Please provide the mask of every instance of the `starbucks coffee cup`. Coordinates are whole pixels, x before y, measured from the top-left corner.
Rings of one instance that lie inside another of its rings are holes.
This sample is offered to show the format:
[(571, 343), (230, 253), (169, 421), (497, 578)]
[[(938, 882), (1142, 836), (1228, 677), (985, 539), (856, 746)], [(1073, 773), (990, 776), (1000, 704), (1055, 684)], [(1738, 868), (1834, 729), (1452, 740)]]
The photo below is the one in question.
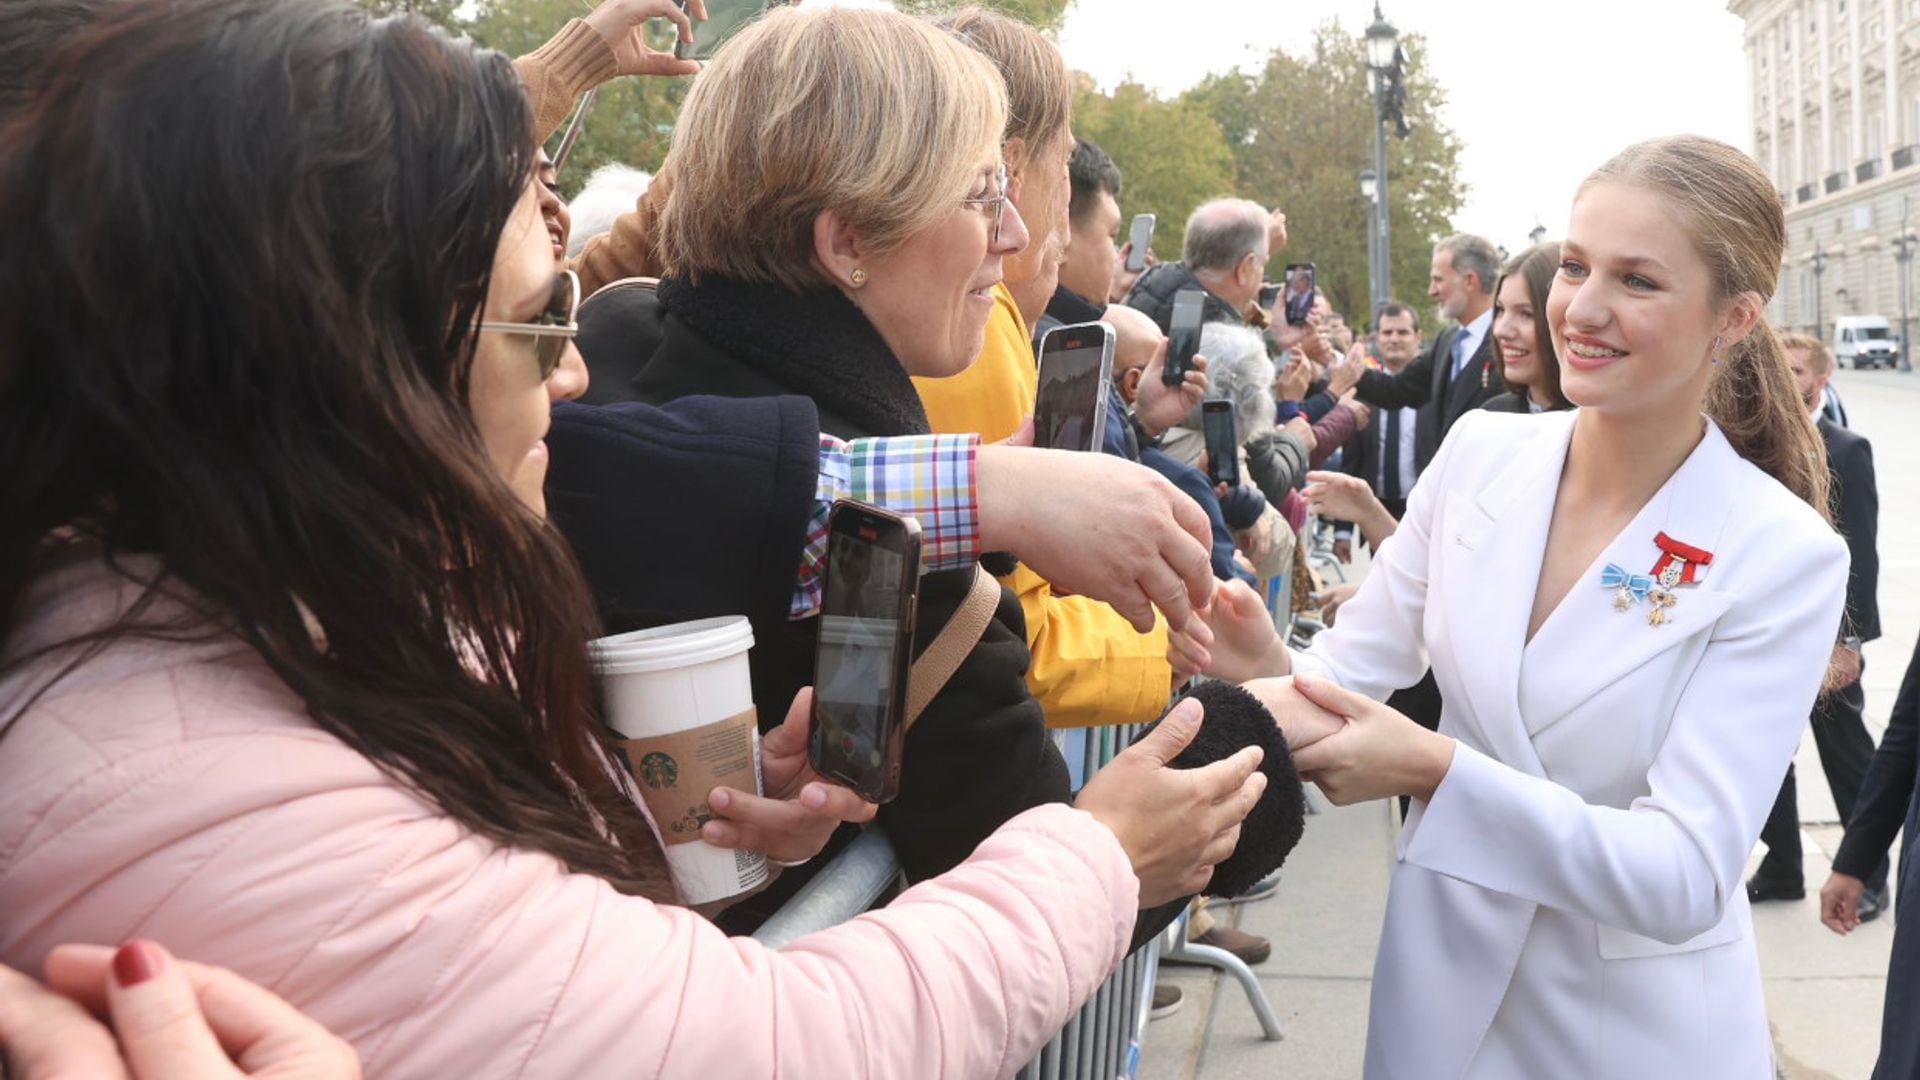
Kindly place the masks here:
[(770, 874), (765, 858), (758, 853), (714, 847), (700, 839), (700, 828), (711, 816), (707, 795), (717, 785), (761, 794), (756, 713), (752, 699), (748, 655), (754, 637), (746, 617), (732, 616), (682, 623), (598, 639), (588, 643), (591, 659), (602, 688), (609, 723), (623, 738), (622, 745), (684, 902), (694, 906), (734, 896), (762, 884)]

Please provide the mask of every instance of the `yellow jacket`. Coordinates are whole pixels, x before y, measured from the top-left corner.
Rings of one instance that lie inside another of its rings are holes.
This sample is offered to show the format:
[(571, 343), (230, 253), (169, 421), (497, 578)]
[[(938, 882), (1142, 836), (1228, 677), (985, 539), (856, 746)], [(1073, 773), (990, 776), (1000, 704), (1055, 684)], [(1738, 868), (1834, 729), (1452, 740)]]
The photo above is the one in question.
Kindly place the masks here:
[[(1064, 728), (1148, 721), (1163, 712), (1171, 689), (1172, 671), (1166, 659), (1168, 630), (1158, 618), (1152, 632), (1141, 634), (1107, 604), (1078, 596), (1055, 596), (1046, 580), (1023, 565), (1002, 581), (1017, 594), (1023, 609), (1032, 661), (1027, 676), (1028, 688), (1042, 705), (1049, 727)], [(996, 302), (981, 355), (967, 371), (948, 379), (914, 379), (935, 433), (979, 433), (984, 440), (997, 441), (1012, 435), (1031, 412), (1038, 381), (1030, 333), (1005, 286), (994, 288)]]

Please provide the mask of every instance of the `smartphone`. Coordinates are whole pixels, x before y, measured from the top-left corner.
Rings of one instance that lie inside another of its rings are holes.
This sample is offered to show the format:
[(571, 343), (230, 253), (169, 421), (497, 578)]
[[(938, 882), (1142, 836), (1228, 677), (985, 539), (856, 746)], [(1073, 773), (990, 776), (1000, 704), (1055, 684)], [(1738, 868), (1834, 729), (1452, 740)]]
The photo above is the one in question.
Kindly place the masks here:
[(1139, 272), (1145, 269), (1147, 256), (1150, 250), (1157, 219), (1154, 213), (1140, 213), (1133, 218), (1130, 231), (1130, 248), (1124, 268), (1129, 272)]
[(1104, 321), (1058, 327), (1043, 337), (1038, 364), (1038, 386), (1034, 407), (1034, 445), (1049, 448), (1097, 452), (1101, 450), (1107, 413), (1107, 388), (1111, 379), (1115, 346), (1115, 331)]
[(1316, 298), (1316, 264), (1310, 263), (1287, 264), (1284, 283), (1285, 295), (1285, 317), (1288, 324), (1298, 326), (1306, 324)]
[[(674, 55), (676, 59), (710, 60), (726, 41), (774, 6), (778, 6), (787, 0), (706, 0), (707, 20), (692, 22), (692, 43), (675, 40)], [(675, 0), (682, 8), (686, 7), (685, 0)]]
[(1172, 311), (1163, 380), (1167, 386), (1177, 386), (1184, 382), (1185, 376), (1199, 347), (1205, 291), (1197, 289), (1187, 289), (1176, 292)]
[(1202, 411), (1204, 442), (1208, 460), (1208, 474), (1210, 482), (1216, 485), (1224, 483), (1231, 487), (1237, 487), (1240, 483), (1238, 448), (1232, 401), (1214, 399), (1203, 402)]
[(815, 771), (876, 803), (888, 802), (898, 794), (920, 563), (921, 531), (917, 521), (859, 502), (841, 499), (832, 506), (814, 672), (814, 699), (808, 756)]

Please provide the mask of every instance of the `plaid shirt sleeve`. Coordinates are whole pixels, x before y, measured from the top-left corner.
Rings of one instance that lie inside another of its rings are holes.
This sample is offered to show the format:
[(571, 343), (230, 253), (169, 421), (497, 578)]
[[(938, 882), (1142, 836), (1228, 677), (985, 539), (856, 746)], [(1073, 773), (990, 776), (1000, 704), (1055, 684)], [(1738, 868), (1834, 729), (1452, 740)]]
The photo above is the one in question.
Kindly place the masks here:
[(917, 520), (922, 530), (922, 572), (956, 569), (974, 562), (980, 555), (977, 479), (978, 435), (937, 435), (858, 439), (849, 442), (821, 434), (818, 483), (790, 611), (792, 620), (817, 615), (822, 602), (823, 573), (827, 557), (829, 513), (835, 500), (845, 498), (865, 502)]

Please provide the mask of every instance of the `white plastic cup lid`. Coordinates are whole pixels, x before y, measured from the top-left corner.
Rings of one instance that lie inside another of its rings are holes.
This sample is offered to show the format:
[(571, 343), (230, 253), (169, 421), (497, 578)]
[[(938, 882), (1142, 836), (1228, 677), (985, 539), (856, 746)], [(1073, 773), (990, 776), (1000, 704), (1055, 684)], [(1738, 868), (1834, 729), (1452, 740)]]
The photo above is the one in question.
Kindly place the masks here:
[(725, 616), (662, 626), (598, 639), (587, 644), (595, 672), (602, 675), (632, 674), (680, 669), (721, 660), (746, 653), (754, 642), (751, 624), (745, 616)]

